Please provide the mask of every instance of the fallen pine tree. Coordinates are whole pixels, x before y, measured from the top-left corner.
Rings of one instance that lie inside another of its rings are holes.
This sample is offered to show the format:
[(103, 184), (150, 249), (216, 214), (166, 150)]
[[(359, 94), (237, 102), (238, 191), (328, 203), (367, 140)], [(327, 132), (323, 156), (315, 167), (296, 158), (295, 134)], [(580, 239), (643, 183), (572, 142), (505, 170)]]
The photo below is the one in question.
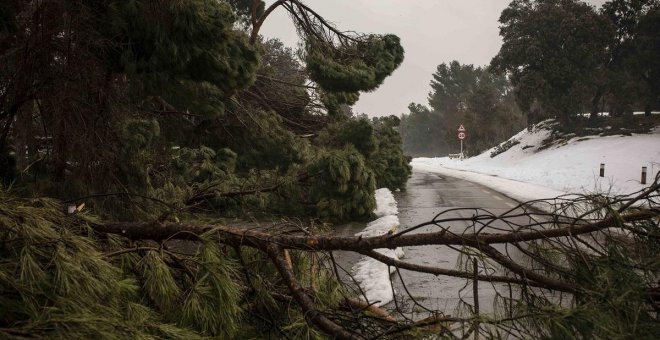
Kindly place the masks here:
[[(85, 213), (67, 214), (61, 203), (51, 199), (18, 199), (3, 193), (0, 202), (0, 333), (4, 337), (101, 338), (190, 338), (214, 336), (224, 338), (271, 336), (301, 338), (329, 337), (344, 339), (395, 337), (431, 331), (453, 337), (478, 332), (482, 334), (545, 337), (569, 335), (575, 337), (649, 336), (660, 331), (657, 316), (660, 293), (657, 286), (660, 240), (659, 184), (657, 179), (648, 189), (626, 197), (574, 196), (525, 203), (498, 216), (482, 209), (466, 209), (473, 213), (461, 218), (442, 213), (428, 222), (396, 233), (374, 237), (339, 237), (322, 230), (311, 231), (301, 228), (240, 228), (211, 223), (187, 222), (102, 222)], [(373, 306), (373, 301), (360, 301), (360, 293), (351, 290), (341, 279), (332, 252), (341, 250), (363, 254), (393, 267), (436, 275), (444, 275), (512, 287), (510, 296), (502, 297), (510, 308), (493, 315), (474, 313), (466, 317), (447, 316), (435, 310), (422, 320), (407, 320), (399, 307), (387, 309)], [(459, 269), (415, 264), (386, 257), (374, 249), (430, 245), (455, 247), (468, 257)], [(499, 232), (483, 231), (494, 224), (509, 228)], [(437, 227), (435, 232), (411, 233), (420, 227)], [(519, 255), (511, 256), (508, 246), (519, 250)], [(554, 208), (549, 213), (538, 209), (543, 205)], [(557, 299), (558, 294), (568, 294), (571, 299)], [(467, 228), (451, 228), (461, 223)], [(521, 216), (529, 222), (520, 225)]]

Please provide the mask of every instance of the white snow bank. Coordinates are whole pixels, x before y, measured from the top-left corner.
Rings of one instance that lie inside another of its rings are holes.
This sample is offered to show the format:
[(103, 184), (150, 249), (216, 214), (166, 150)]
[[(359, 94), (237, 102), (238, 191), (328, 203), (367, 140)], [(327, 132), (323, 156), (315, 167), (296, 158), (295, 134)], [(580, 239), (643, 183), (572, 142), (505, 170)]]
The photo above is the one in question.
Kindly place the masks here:
[[(352, 269), (354, 277), (359, 284), (369, 303), (373, 303), (378, 306), (386, 304), (393, 300), (393, 291), (390, 280), (390, 275), (396, 268), (388, 270), (388, 266), (374, 259), (367, 257), (363, 257), (359, 262), (354, 265)], [(396, 214), (398, 213), (396, 202), (391, 192), (387, 188), (377, 189), (375, 194), (377, 206), (374, 212), (379, 218), (367, 224), (366, 228), (354, 236), (370, 237), (383, 235), (394, 231), (395, 233), (400, 224), (399, 220)], [(399, 259), (403, 256), (403, 251), (399, 248), (394, 249), (376, 249), (375, 251), (392, 258)]]
[[(391, 271), (388, 270), (388, 266), (372, 258), (365, 257), (353, 266), (353, 273), (354, 277), (360, 286), (369, 303), (379, 306), (385, 305), (393, 300), (394, 296), (390, 280), (390, 275), (395, 271), (394, 267), (391, 267)], [(389, 257), (396, 258), (395, 252), (390, 249), (378, 249), (377, 252)]]
[[(651, 182), (660, 169), (660, 128), (649, 134), (637, 134), (630, 136), (594, 136), (573, 138), (562, 144), (539, 151), (540, 144), (550, 134), (548, 130), (536, 128), (531, 131), (524, 130), (512, 138), (521, 142), (491, 159), (492, 148), (478, 156), (462, 161), (445, 157), (439, 158), (414, 158), (411, 164), (415, 169), (440, 173), (465, 179), (485, 185), (521, 201), (548, 198), (567, 193), (597, 192), (615, 194), (627, 194), (640, 190), (645, 186), (640, 183), (642, 165), (647, 167), (647, 182)], [(605, 177), (599, 177), (599, 168), (601, 163), (605, 163)]]
[(367, 237), (378, 236), (386, 234), (391, 231), (395, 232), (399, 225), (399, 218), (395, 215), (386, 215), (368, 223), (364, 230), (354, 235), (359, 236)]
[(374, 210), (374, 214), (378, 217), (381, 217), (389, 215), (398, 215), (397, 205), (392, 193), (389, 189), (385, 188), (375, 190), (375, 196), (377, 204), (377, 208)]

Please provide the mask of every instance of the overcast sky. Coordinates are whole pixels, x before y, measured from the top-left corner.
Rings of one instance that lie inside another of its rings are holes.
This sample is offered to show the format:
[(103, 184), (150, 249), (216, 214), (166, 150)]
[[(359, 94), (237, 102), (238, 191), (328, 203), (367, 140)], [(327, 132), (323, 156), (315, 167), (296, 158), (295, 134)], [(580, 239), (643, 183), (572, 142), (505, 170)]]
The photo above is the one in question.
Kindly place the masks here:
[[(304, 2), (342, 30), (350, 30), (363, 33), (393, 33), (400, 37), (405, 51), (405, 59), (399, 68), (377, 89), (370, 93), (362, 93), (359, 100), (354, 106), (354, 112), (377, 116), (406, 113), (408, 104), (412, 102), (427, 104), (427, 96), (430, 90), (429, 84), (432, 76), (439, 64), (456, 60), (464, 64), (487, 65), (498, 52), (502, 42), (499, 36), (498, 20), (501, 12), (509, 4), (511, 0), (306, 0)], [(293, 25), (284, 8), (277, 8), (266, 20), (260, 32), (264, 36), (280, 38), (287, 46), (295, 47), (298, 41)], [(588, 3), (598, 7), (606, 0), (589, 0)], [(268, 6), (275, 0), (266, 0)]]

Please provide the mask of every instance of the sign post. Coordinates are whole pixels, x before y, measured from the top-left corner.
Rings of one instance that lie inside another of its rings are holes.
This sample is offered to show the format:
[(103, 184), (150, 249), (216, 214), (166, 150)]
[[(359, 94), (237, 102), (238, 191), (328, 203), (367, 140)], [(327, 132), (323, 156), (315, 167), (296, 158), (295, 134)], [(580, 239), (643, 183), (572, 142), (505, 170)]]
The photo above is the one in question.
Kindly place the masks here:
[(461, 150), (460, 155), (461, 161), (464, 157), (463, 152), (463, 139), (465, 139), (467, 135), (467, 132), (464, 126), (461, 124), (457, 131), (458, 133), (458, 139), (460, 140)]

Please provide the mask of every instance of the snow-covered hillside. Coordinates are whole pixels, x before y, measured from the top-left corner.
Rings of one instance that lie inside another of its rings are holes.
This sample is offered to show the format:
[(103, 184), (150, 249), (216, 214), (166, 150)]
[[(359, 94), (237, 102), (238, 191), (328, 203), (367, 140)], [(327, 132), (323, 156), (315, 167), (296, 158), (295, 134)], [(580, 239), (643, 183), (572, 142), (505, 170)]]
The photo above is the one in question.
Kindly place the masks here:
[[(491, 158), (491, 154), (496, 148), (489, 150), (478, 156), (464, 160), (441, 158), (414, 158), (412, 164), (415, 169), (435, 172), (466, 179), (486, 185), (519, 200), (526, 200), (552, 197), (567, 193), (606, 192), (613, 194), (625, 194), (640, 190), (644, 185), (640, 184), (642, 166), (647, 166), (647, 178), (650, 183), (660, 168), (660, 129), (656, 128), (651, 134), (634, 134), (630, 136), (599, 136), (575, 137), (543, 149), (542, 142), (550, 136), (547, 121), (536, 126), (530, 132), (526, 129), (510, 139), (520, 142), (506, 151)], [(599, 177), (599, 168), (601, 163), (605, 163), (605, 177)]]

